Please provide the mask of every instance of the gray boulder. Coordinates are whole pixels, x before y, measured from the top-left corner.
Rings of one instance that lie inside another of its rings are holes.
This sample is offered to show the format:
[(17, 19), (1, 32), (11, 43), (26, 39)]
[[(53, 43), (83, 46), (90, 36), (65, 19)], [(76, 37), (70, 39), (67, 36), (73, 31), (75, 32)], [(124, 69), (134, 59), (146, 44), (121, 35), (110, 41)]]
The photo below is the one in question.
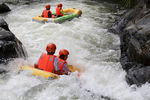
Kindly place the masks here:
[(26, 55), (26, 52), (22, 44), (9, 29), (6, 22), (2, 19), (0, 19), (0, 52), (1, 50), (0, 55), (0, 63), (7, 63), (8, 61), (14, 59), (12, 58), (24, 57), (25, 59)]
[(148, 3), (147, 0), (140, 0), (138, 5), (134, 8), (129, 11), (115, 24), (113, 26), (111, 30), (117, 34), (120, 35), (121, 45), (120, 44), (121, 52), (121, 56), (120, 61), (122, 65), (122, 68), (127, 72), (126, 79), (127, 81), (130, 85), (135, 84), (139, 86), (147, 82), (150, 82), (149, 79), (150, 81), (150, 9), (146, 7), (147, 3)]

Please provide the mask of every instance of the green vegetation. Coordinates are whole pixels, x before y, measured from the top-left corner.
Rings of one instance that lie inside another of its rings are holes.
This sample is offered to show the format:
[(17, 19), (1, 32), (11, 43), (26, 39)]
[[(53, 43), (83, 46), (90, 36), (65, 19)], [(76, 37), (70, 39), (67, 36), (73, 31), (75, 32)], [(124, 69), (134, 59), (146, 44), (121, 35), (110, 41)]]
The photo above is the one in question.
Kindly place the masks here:
[(131, 8), (135, 6), (139, 0), (116, 0), (117, 2), (122, 4), (123, 5), (128, 8)]

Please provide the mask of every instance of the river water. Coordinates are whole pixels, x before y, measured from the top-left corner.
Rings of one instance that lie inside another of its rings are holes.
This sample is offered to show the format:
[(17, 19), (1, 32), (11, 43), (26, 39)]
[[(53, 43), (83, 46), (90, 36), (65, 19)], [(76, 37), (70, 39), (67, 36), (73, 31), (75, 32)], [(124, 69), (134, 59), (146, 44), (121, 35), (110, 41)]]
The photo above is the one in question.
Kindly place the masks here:
[[(119, 61), (120, 55), (120, 41), (118, 36), (108, 32), (107, 26), (112, 23), (115, 19), (115, 14), (117, 10), (114, 10), (116, 5), (101, 1), (97, 2), (88, 0), (51, 0), (53, 1), (42, 3), (33, 3), (29, 5), (10, 5), (12, 11), (8, 15), (3, 17), (8, 23), (10, 29), (23, 44), (26, 49), (28, 56), (26, 60), (20, 58), (10, 62), (8, 65), (0, 65), (10, 71), (6, 74), (0, 76), (0, 89), (1, 91), (0, 100), (109, 100), (109, 98), (116, 100), (150, 100), (150, 87), (148, 83), (139, 88), (135, 86), (131, 86), (129, 87), (125, 80), (126, 73), (122, 69)], [(81, 75), (82, 76), (78, 77), (76, 72), (68, 76), (63, 75), (59, 79), (55, 80), (46, 80), (42, 78), (31, 76), (29, 71), (18, 73), (17, 68), (24, 65), (33, 65), (37, 60), (41, 53), (41, 52), (45, 52), (46, 45), (50, 42), (56, 43), (57, 49), (55, 54), (58, 55), (59, 50), (64, 48), (69, 50), (70, 54), (67, 61), (68, 63), (81, 69)], [(73, 20), (65, 22), (61, 24), (51, 23), (42, 24), (42, 23), (33, 22), (32, 19), (33, 17), (41, 14), (43, 9), (46, 4), (51, 3), (51, 11), (54, 11), (56, 6), (60, 2), (64, 5), (63, 8), (77, 8), (82, 10), (82, 16), (78, 18), (74, 18)]]

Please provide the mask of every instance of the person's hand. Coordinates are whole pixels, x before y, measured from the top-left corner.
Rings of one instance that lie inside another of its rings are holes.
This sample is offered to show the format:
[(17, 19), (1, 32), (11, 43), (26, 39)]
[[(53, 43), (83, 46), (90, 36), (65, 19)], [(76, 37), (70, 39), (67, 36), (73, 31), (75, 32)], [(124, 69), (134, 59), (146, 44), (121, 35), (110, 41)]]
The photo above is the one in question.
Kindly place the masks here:
[(63, 73), (59, 70), (54, 72), (56, 73), (54, 74), (62, 75)]
[(36, 64), (34, 64), (34, 68), (38, 68), (38, 65)]

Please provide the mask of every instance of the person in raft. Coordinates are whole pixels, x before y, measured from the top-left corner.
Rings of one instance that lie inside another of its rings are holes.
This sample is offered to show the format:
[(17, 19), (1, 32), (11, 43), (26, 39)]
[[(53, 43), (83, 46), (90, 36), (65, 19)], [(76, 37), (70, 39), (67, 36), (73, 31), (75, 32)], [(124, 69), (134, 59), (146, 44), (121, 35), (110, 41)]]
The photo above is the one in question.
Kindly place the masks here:
[(56, 15), (57, 17), (64, 16), (63, 9), (62, 8), (62, 4), (58, 4), (56, 10)]
[(54, 18), (54, 16), (53, 16), (51, 11), (50, 10), (50, 6), (51, 8), (50, 4), (49, 4), (44, 7), (47, 9), (43, 10), (43, 12), (41, 16), (45, 18)]
[(59, 67), (58, 63), (58, 59), (54, 54), (56, 49), (56, 45), (52, 43), (49, 43), (46, 48), (47, 54), (46, 53), (42, 53), (39, 59), (34, 65), (34, 67), (42, 70), (54, 73), (60, 75), (62, 74)]
[(67, 75), (71, 72), (68, 67), (66, 60), (67, 60), (69, 54), (68, 50), (64, 49), (61, 49), (59, 52), (58, 60), (59, 62), (59, 67), (61, 71), (61, 73)]

